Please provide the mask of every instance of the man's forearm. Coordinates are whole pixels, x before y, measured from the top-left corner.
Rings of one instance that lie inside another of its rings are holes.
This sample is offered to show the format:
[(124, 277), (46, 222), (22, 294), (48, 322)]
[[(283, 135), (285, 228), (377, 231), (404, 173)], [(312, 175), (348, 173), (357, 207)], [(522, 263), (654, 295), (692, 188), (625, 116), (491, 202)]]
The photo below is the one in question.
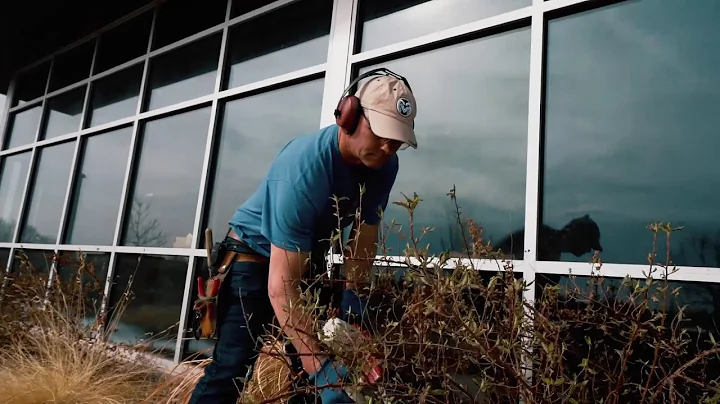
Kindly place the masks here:
[(270, 300), (283, 333), (290, 339), (299, 354), (303, 367), (308, 374), (311, 374), (319, 368), (323, 358), (319, 354), (321, 351), (317, 340), (313, 332), (314, 314), (311, 312), (305, 312), (297, 306), (300, 296), (299, 291), (290, 284), (286, 287), (277, 285), (270, 288)]

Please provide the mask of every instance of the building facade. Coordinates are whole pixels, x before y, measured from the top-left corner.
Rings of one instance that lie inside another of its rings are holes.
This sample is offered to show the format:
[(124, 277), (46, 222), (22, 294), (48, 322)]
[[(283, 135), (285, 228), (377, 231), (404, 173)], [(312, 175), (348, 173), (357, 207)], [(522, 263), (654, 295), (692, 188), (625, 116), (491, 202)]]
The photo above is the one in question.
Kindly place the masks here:
[[(486, 240), (499, 243), (512, 234), (515, 271), (530, 283), (559, 282), (568, 272), (585, 277), (594, 271), (587, 248), (602, 244), (602, 272), (607, 278), (644, 277), (654, 242), (648, 224), (663, 221), (684, 229), (673, 233), (669, 253), (679, 270), (670, 276), (685, 292), (675, 300), (717, 318), (715, 296), (720, 297), (720, 163), (715, 158), (720, 122), (720, 55), (720, 7), (715, 0), (642, 0), (616, 1), (564, 0), (352, 0), (202, 1), (170, 0), (151, 4), (17, 72), (8, 89), (0, 116), (0, 263), (11, 271), (19, 269), (18, 251), (24, 252), (38, 271), (49, 271), (47, 253), (83, 251), (95, 264), (104, 283), (104, 303), (111, 308), (132, 277), (134, 298), (112, 340), (127, 341), (172, 328), (172, 335), (153, 348), (176, 362), (210, 345), (195, 342), (187, 330), (196, 274), (204, 269), (203, 228), (223, 234), (234, 209), (251, 195), (280, 147), (295, 136), (334, 123), (333, 110), (348, 82), (372, 67), (386, 67), (408, 78), (418, 101), (417, 134), (420, 148), (400, 151), (401, 170), (391, 200), (416, 193), (424, 200), (415, 213), (415, 225), (435, 228), (423, 239), (434, 252), (463, 250), (452, 200), (446, 195), (454, 187), (464, 215), (481, 223)], [(392, 203), (385, 214), (386, 225), (393, 221), (407, 233), (408, 213)], [(397, 233), (388, 238), (384, 255), (399, 256), (406, 241)], [(497, 271), (497, 262), (475, 260), (479, 270)], [(655, 254), (663, 264), (668, 251), (662, 236)], [(525, 296), (533, 300), (540, 291), (530, 287)]]

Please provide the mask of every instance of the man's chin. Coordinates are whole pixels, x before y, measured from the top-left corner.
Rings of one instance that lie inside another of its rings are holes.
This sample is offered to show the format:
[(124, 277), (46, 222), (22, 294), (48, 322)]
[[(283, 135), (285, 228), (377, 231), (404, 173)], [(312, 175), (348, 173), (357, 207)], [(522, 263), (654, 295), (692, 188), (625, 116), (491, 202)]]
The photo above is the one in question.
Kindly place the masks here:
[(369, 160), (371, 161), (365, 161), (364, 164), (366, 167), (377, 170), (381, 169), (384, 166), (385, 162), (383, 161), (373, 160)]

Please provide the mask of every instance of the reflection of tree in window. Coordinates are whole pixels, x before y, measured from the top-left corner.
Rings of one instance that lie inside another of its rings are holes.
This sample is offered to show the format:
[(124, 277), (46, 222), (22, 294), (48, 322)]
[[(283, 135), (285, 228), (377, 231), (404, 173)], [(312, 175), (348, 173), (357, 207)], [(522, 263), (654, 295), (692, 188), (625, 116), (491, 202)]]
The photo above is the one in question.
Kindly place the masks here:
[(0, 240), (3, 240), (7, 242), (11, 242), (14, 232), (14, 228), (16, 223), (13, 221), (9, 222), (3, 219), (0, 219)]
[[(44, 244), (55, 244), (55, 238), (45, 236), (39, 233), (35, 227), (31, 225), (27, 225), (23, 230), (23, 238), (33, 243)], [(0, 239), (9, 241), (13, 238), (16, 222), (11, 220), (10, 222), (0, 218)]]
[(39, 233), (35, 227), (31, 225), (25, 225), (22, 231), (22, 241), (25, 242), (41, 244), (55, 244), (56, 240), (54, 237), (50, 237)]
[(158, 219), (151, 216), (150, 211), (152, 201), (146, 202), (134, 197), (132, 201), (132, 205), (127, 227), (126, 240), (126, 244), (130, 246), (159, 247), (165, 245), (167, 238)]

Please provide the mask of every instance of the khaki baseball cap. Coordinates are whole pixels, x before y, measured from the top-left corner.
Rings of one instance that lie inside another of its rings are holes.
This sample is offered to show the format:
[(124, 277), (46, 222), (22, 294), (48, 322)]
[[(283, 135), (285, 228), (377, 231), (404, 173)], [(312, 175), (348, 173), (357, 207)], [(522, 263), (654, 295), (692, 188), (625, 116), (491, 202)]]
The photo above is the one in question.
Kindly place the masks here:
[(400, 79), (390, 76), (378, 76), (370, 79), (363, 84), (356, 93), (373, 133), (382, 138), (398, 140), (417, 150), (417, 142), (414, 130), (414, 121), (417, 111), (416, 100), (407, 85)]

